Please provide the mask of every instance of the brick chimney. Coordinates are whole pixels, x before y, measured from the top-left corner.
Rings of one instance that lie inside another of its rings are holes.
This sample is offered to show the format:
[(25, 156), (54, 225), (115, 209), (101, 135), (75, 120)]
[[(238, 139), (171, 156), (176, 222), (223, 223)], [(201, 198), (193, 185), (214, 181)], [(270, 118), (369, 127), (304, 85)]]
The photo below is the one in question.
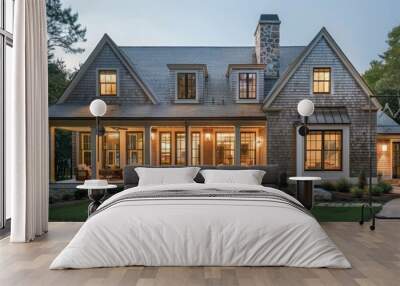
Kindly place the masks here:
[(256, 55), (257, 63), (264, 64), (266, 65), (265, 72), (266, 77), (279, 77), (280, 57), (280, 21), (278, 15), (274, 14), (261, 14), (255, 33), (255, 51)]

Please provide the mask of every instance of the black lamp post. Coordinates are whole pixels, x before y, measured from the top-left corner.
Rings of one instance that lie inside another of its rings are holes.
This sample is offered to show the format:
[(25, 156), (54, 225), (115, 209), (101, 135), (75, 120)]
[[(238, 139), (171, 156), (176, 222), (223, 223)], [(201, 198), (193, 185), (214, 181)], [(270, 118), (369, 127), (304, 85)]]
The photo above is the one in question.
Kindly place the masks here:
[[(100, 117), (104, 116), (107, 110), (107, 106), (105, 102), (100, 99), (96, 99), (91, 102), (90, 107), (90, 112), (96, 119), (96, 168), (97, 166), (98, 168), (99, 158), (99, 137), (104, 135), (104, 128), (101, 128), (100, 121)], [(97, 177), (97, 168), (96, 169), (96, 179)]]

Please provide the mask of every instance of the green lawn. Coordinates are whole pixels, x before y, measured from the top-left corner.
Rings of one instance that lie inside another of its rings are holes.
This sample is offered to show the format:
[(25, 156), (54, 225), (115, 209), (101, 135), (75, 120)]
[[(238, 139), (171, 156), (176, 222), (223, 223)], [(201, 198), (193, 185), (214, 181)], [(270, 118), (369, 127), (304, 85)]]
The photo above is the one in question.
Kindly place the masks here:
[[(73, 222), (85, 221), (87, 217), (87, 208), (90, 201), (84, 200), (82, 201), (70, 202), (60, 205), (51, 206), (49, 210), (49, 217), (50, 221), (75, 221)], [(315, 206), (312, 211), (313, 215), (321, 222), (336, 221), (359, 221), (360, 217), (360, 213), (361, 207), (355, 207), (347, 206), (339, 207), (319, 206)], [(381, 207), (376, 207), (377, 212)]]
[[(317, 218), (318, 221), (323, 222), (335, 222), (333, 221), (342, 222), (351, 222), (360, 220), (361, 211), (361, 207), (357, 206), (329, 207), (331, 206), (315, 206), (312, 210), (313, 215)], [(375, 212), (378, 212), (382, 207), (374, 207)], [(369, 219), (371, 217), (368, 215), (366, 215), (366, 219)]]
[(77, 201), (70, 202), (64, 203), (66, 204), (50, 206), (49, 211), (49, 221), (64, 221), (79, 222), (87, 220), (87, 210), (89, 202), (88, 200)]

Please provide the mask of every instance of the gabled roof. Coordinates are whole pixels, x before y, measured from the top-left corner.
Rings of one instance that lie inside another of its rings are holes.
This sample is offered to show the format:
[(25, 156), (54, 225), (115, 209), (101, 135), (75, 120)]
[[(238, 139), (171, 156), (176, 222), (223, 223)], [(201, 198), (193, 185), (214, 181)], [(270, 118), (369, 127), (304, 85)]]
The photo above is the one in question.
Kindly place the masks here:
[[(349, 60), (345, 55), (331, 35), (329, 33), (325, 27), (323, 27), (310, 43), (299, 55), (290, 65), (288, 69), (282, 74), (269, 93), (269, 94), (264, 100), (264, 104), (263, 109), (267, 110), (268, 108), (279, 94), (293, 75), (298, 69), (317, 44), (318, 44), (323, 37), (333, 51), (338, 57), (359, 85), (364, 92), (366, 96), (370, 97), (373, 93), (363, 79)], [(377, 108), (381, 107), (379, 103), (375, 98), (371, 98), (371, 100)]]
[(102, 50), (105, 45), (109, 45), (112, 50), (118, 58), (127, 69), (130, 74), (137, 82), (144, 92), (154, 104), (159, 102), (158, 98), (157, 98), (148, 86), (141, 78), (138, 74), (130, 60), (118, 47), (110, 37), (106, 34), (105, 34), (82, 66), (69, 85), (62, 96), (60, 98), (57, 103), (63, 103), (67, 99), (69, 95), (77, 85), (98, 55)]
[(377, 114), (377, 133), (380, 134), (400, 134), (400, 124), (399, 124), (383, 111), (378, 111)]

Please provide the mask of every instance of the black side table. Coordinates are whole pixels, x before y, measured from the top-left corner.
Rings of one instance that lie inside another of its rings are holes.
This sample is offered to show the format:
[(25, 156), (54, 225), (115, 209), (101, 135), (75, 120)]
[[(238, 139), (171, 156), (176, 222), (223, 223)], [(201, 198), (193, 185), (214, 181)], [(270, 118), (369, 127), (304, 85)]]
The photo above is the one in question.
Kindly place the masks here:
[(304, 206), (306, 209), (311, 210), (313, 206), (313, 181), (318, 181), (322, 179), (319, 177), (290, 177), (289, 180), (296, 181), (297, 184), (296, 197)]
[[(117, 186), (108, 184), (104, 185), (100, 185), (100, 183), (98, 186), (84, 182), (86, 183), (82, 185), (79, 185), (75, 188), (80, 189), (84, 189), (88, 190), (88, 196), (91, 202), (88, 207), (88, 216), (89, 216), (94, 212), (97, 210), (97, 209), (101, 204), (106, 194), (106, 190), (108, 189), (112, 189), (117, 188)], [(91, 180), (89, 181), (93, 181), (95, 180)]]

